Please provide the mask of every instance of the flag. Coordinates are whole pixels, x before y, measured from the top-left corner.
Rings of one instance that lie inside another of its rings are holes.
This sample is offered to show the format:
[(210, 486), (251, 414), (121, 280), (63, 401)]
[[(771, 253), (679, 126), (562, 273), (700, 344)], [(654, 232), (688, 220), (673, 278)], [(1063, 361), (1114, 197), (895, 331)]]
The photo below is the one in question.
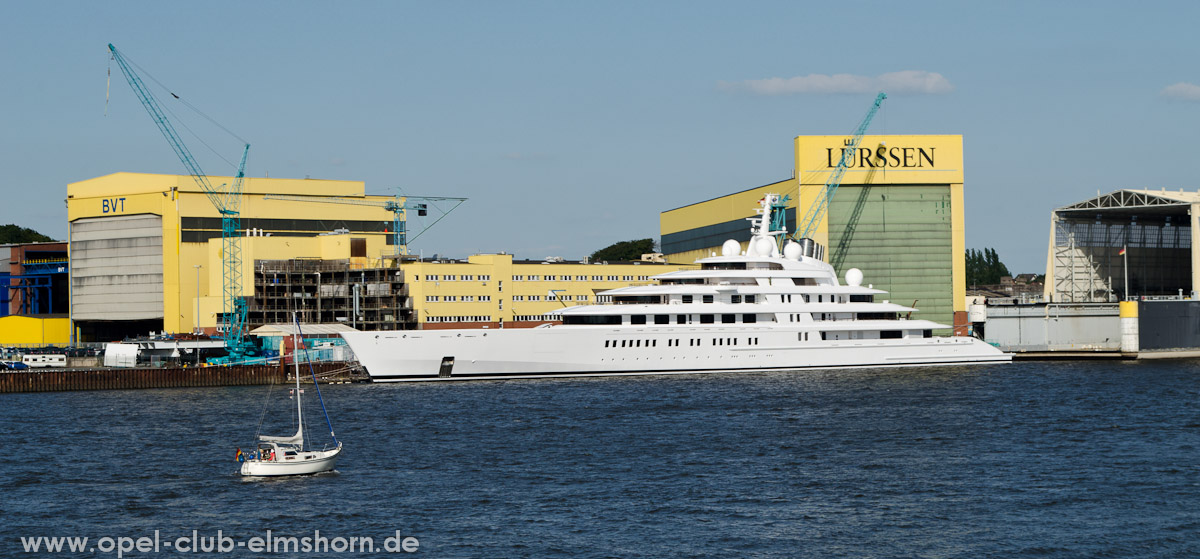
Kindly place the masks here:
[(240, 462), (244, 462), (245, 459), (243, 453), (240, 448), (238, 448), (235, 457), (236, 461)]
[(1123, 246), (1120, 250), (1118, 254), (1119, 255), (1125, 255), (1128, 248)]

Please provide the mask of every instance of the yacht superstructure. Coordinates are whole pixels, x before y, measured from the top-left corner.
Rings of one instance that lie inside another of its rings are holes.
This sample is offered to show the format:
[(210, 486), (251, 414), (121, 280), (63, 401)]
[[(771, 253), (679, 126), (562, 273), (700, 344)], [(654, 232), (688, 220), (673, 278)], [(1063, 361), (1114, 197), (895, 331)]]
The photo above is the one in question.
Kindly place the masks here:
[(950, 326), (909, 317), (917, 309), (876, 299), (887, 292), (862, 285), (862, 271), (849, 269), (842, 285), (831, 266), (820, 259), (821, 247), (808, 240), (785, 241), (780, 198), (774, 194), (763, 197), (752, 221), (752, 237), (745, 252), (736, 240), (725, 241), (721, 254), (698, 260), (701, 269), (671, 272), (652, 277), (656, 284), (612, 289), (599, 294), (600, 304), (570, 307), (550, 312), (563, 323), (530, 329), (492, 329), (356, 332), (342, 334), (362, 364), (375, 381), (445, 380), (788, 370), (823, 368), (917, 366), (1010, 361), (1012, 357), (978, 339), (967, 337), (934, 337), (932, 331)]

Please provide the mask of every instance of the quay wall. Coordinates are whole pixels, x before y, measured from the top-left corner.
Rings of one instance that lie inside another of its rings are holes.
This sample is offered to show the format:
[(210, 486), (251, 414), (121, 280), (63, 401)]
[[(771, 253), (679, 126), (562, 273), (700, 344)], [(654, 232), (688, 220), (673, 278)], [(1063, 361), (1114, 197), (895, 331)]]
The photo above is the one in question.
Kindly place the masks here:
[[(232, 366), (210, 367), (70, 370), (36, 369), (0, 372), (0, 393), (156, 388), (254, 385), (277, 384), (286, 382), (290, 371), (277, 365)], [(323, 376), (347, 369), (347, 363), (313, 363), (317, 376)]]
[(1003, 350), (1020, 356), (1085, 358), (1090, 354), (1094, 356), (1109, 355), (1140, 359), (1174, 357), (1194, 357), (1200, 350), (1200, 300), (1171, 298), (1128, 301), (1121, 304), (1134, 306), (1127, 310), (1116, 303), (1047, 303), (1015, 305), (987, 305), (984, 326), (984, 339)]

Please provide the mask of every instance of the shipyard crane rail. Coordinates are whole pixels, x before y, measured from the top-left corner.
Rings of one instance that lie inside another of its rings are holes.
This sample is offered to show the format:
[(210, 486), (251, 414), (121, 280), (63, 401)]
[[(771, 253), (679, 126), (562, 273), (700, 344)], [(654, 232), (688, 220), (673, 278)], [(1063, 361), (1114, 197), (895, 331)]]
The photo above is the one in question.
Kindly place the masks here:
[(838, 165), (831, 173), (825, 185), (817, 199), (811, 205), (803, 218), (798, 225), (795, 237), (804, 238), (810, 238), (815, 232), (820, 221), (825, 217), (830, 203), (839, 186), (843, 176), (849, 164), (857, 155), (859, 145), (871, 121), (883, 102), (887, 97), (884, 92), (879, 92), (872, 106), (854, 133), (853, 137), (846, 143), (842, 150)]
[(240, 209), (245, 169), (250, 145), (246, 142), (236, 175), (231, 185), (224, 184), (214, 187), (173, 126), (153, 94), (123, 55), (110, 43), (109, 50), (138, 98), (191, 176), (222, 217), (222, 272), (223, 314), (225, 318), (225, 326), (223, 336), (232, 361), (244, 356), (248, 347), (243, 338), (248, 312), (246, 301), (241, 295), (242, 273), (240, 237), (237, 232), (241, 229)]
[[(407, 245), (410, 240), (414, 240), (437, 223), (464, 202), (468, 198), (451, 197), (397, 196), (390, 200), (373, 200), (361, 198), (326, 196), (317, 196), (265, 194), (263, 200), (280, 200), (317, 203), (328, 203), (378, 207), (393, 212), (393, 243), (398, 254), (407, 254)], [(430, 202), (452, 201), (457, 203), (409, 240), (407, 235), (406, 212), (415, 209), (419, 215), (425, 216)]]

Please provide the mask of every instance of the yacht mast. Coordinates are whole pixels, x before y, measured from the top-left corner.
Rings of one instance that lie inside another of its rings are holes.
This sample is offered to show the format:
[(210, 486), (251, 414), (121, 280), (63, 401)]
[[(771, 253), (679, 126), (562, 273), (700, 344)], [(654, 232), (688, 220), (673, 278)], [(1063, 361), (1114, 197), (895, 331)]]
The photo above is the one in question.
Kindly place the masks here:
[(303, 426), (302, 409), (299, 365), (298, 360), (300, 343), (299, 332), (300, 332), (297, 314), (293, 311), (293, 320), (296, 330), (293, 335), (293, 354), (292, 354), (294, 366), (295, 386), (295, 392), (297, 407), (298, 432), (301, 436), (301, 445), (300, 449), (302, 452), (304, 448), (303, 441)]

